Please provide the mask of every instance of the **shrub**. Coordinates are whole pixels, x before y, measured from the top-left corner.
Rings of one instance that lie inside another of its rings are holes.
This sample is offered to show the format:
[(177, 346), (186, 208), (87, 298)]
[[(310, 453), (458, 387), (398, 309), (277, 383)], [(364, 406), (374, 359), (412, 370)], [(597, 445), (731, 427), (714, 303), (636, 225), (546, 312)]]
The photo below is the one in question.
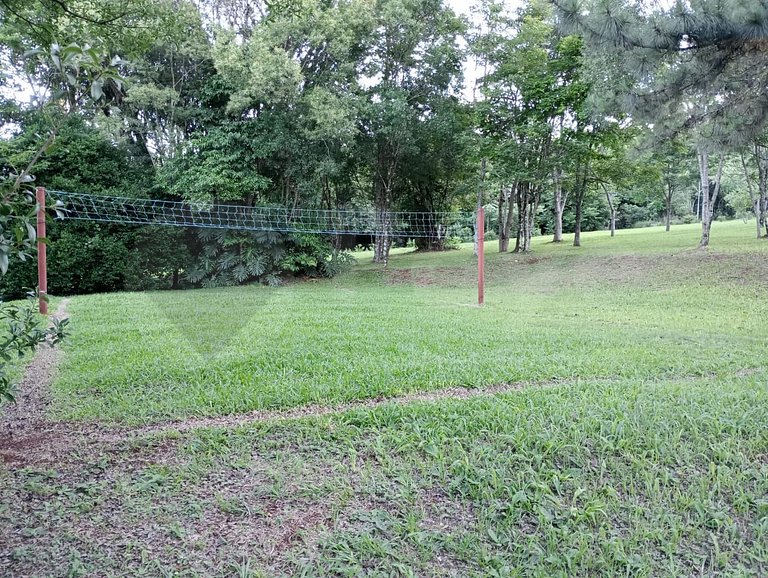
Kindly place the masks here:
[(484, 237), (486, 241), (490, 241), (497, 240), (498, 238), (498, 234), (496, 230), (490, 229), (492, 230), (486, 230), (485, 233)]
[(50, 327), (46, 327), (48, 320), (37, 314), (38, 301), (35, 293), (29, 293), (25, 304), (9, 304), (0, 302), (0, 324), (5, 329), (5, 334), (0, 341), (0, 400), (15, 401), (15, 386), (11, 380), (8, 364), (13, 358), (21, 358), (26, 354), (34, 351), (37, 346), (45, 342), (52, 346), (60, 342), (66, 335), (67, 319), (52, 318)]
[(461, 238), (453, 236), (454, 237), (449, 237), (445, 240), (444, 245), (444, 250), (454, 250), (459, 249), (462, 242), (464, 242)]
[(253, 282), (275, 285), (281, 284), (281, 277), (288, 273), (297, 276), (305, 275), (312, 277), (335, 275), (353, 262), (352, 256), (335, 250), (326, 239), (312, 235), (290, 235), (267, 231), (254, 232), (202, 229), (197, 233), (196, 242), (192, 252), (192, 262), (184, 277), (193, 285), (209, 287), (244, 284)]

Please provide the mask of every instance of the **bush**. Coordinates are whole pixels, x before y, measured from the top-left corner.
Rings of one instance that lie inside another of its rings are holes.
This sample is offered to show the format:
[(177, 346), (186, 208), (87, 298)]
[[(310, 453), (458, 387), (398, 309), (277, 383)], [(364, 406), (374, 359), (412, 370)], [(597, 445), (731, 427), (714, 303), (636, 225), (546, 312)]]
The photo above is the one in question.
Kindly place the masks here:
[[(54, 295), (84, 294), (98, 292), (170, 289), (188, 286), (220, 286), (254, 282), (278, 284), (284, 275), (320, 277), (331, 277), (351, 266), (355, 261), (347, 252), (336, 250), (326, 238), (315, 235), (287, 235), (271, 232), (249, 232), (208, 229), (185, 229), (169, 227), (127, 226), (82, 222), (53, 222), (50, 227), (48, 254), (48, 292)], [(36, 261), (32, 259), (25, 262), (15, 262), (6, 275), (0, 278), (0, 294), (7, 299), (23, 297), (27, 288), (37, 285)]]
[(331, 253), (321, 264), (321, 271), (324, 276), (331, 278), (349, 269), (356, 263), (356, 259), (348, 252), (344, 251), (339, 251), (334, 249)]
[(459, 243), (464, 242), (470, 242), (474, 240), (474, 229), (470, 227), (459, 225), (452, 225), (448, 227), (447, 234), (447, 239), (455, 238), (459, 239)]
[(453, 236), (455, 237), (449, 237), (445, 240), (444, 245), (444, 250), (455, 250), (460, 248), (460, 245), (464, 242), (461, 238)]
[(654, 212), (647, 207), (643, 206), (638, 206), (631, 203), (621, 203), (618, 208), (617, 213), (617, 228), (639, 228), (649, 226), (655, 216)]
[(25, 305), (0, 303), (0, 323), (5, 331), (5, 335), (0, 341), (0, 400), (15, 401), (15, 386), (11, 380), (8, 364), (13, 358), (19, 358), (34, 351), (38, 345), (47, 342), (50, 346), (54, 346), (66, 336), (67, 319), (52, 318), (50, 327), (46, 327), (48, 320), (37, 314), (38, 304), (37, 296), (33, 293), (29, 293)]
[[(167, 227), (146, 227), (113, 225), (84, 222), (54, 222), (49, 225), (48, 262), (48, 290), (50, 294), (59, 295), (83, 294), (127, 290), (148, 290), (177, 288), (181, 270), (187, 267), (191, 257), (187, 248), (187, 230)], [(27, 287), (37, 286), (37, 274), (36, 259), (15, 263), (0, 280), (0, 294), (7, 299), (23, 298)]]
[(654, 221), (648, 220), (641, 220), (643, 221), (638, 221), (633, 224), (631, 228), (640, 228), (653, 227), (658, 225), (658, 223)]
[(335, 275), (353, 262), (351, 255), (335, 250), (326, 239), (313, 235), (289, 235), (268, 231), (251, 232), (216, 229), (202, 229), (197, 234), (195, 245), (192, 251), (192, 262), (184, 277), (194, 286), (213, 287), (244, 284), (253, 282), (274, 285), (280, 284), (284, 275), (317, 277)]

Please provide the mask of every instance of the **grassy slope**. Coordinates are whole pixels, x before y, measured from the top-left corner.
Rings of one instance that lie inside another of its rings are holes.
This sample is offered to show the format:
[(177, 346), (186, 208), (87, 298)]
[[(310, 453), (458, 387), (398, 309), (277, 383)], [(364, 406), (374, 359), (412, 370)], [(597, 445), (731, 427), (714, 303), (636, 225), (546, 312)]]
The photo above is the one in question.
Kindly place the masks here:
[[(324, 417), (155, 437), (102, 455), (77, 456), (51, 470), (23, 470), (9, 473), (0, 484), (0, 532), (7, 530), (10, 567), (17, 574), (156, 576), (763, 576), (768, 575), (768, 373), (765, 363), (768, 244), (749, 241), (750, 226), (717, 224), (721, 245), (707, 256), (676, 247), (694, 241), (696, 230), (623, 232), (615, 240), (589, 236), (584, 250), (538, 245), (534, 258), (490, 255), (489, 306), (481, 311), (468, 306), (473, 297), (469, 253), (395, 256), (388, 278), (367, 264), (338, 280), (305, 286), (175, 294), (77, 298), (72, 304), (75, 334), (57, 390), (58, 415), (140, 421), (266, 405), (293, 405), (308, 399), (335, 400), (453, 383), (580, 376), (580, 381), (469, 400), (385, 406)], [(284, 387), (248, 392), (239, 377), (256, 367), (276, 381), (282, 366)], [(207, 365), (222, 381), (208, 390), (188, 379)], [(351, 375), (367, 375), (366, 387), (345, 391), (341, 381)], [(369, 343), (374, 336), (388, 344), (383, 353)], [(235, 314), (239, 307), (258, 309), (258, 315)], [(223, 352), (245, 336), (249, 344)], [(621, 258), (606, 250), (614, 242)], [(177, 299), (178, 313), (166, 313)]]
[(309, 402), (331, 403), (455, 385), (471, 387), (506, 382), (618, 377), (643, 379), (732, 373), (762, 366), (764, 362), (766, 300), (754, 298), (765, 289), (767, 245), (751, 239), (748, 224), (719, 224), (710, 254), (680, 248), (695, 245), (696, 228), (682, 226), (667, 236), (661, 230), (622, 231), (615, 240), (601, 234), (586, 235), (583, 249), (547, 244), (538, 238), (533, 258), (493, 253), (489, 242), (487, 306), (475, 308), (474, 265), (470, 247), (441, 255), (395, 254), (387, 272), (369, 265), (365, 256), (357, 269), (331, 282), (304, 283), (281, 288), (253, 287), (198, 291), (88, 296), (72, 300), (73, 334), (56, 388), (56, 415), (68, 418), (100, 418), (138, 422), (300, 405)]

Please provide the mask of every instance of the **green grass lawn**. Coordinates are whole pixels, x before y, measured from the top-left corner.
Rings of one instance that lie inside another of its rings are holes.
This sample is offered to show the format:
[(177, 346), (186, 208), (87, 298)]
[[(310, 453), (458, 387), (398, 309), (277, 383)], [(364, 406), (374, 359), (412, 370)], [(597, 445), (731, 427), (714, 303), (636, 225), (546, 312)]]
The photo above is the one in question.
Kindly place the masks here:
[(473, 388), (518, 381), (522, 389), (491, 396), (384, 405), (321, 416), (142, 436), (101, 450), (77, 453), (51, 466), (0, 471), (0, 565), (12, 575), (111, 576), (767, 576), (768, 564), (768, 242), (751, 239), (752, 224), (716, 223), (710, 251), (695, 251), (698, 228), (652, 229), (586, 234), (581, 250), (536, 239), (531, 256), (489, 254), (486, 306), (476, 308), (471, 247), (436, 255), (397, 250), (385, 272), (362, 253), (358, 267), (336, 279), (284, 286), (78, 297), (71, 300), (72, 331), (53, 392), (53, 417), (133, 425), (199, 416), (342, 402), (459, 385)]
[(357, 269), (330, 282), (306, 282), (279, 288), (253, 287), (177, 292), (100, 295), (72, 299), (73, 332), (55, 389), (55, 414), (61, 418), (114, 420), (133, 423), (318, 403), (332, 403), (455, 386), (474, 387), (499, 383), (602, 378), (668, 378), (684, 376), (727, 375), (764, 366), (767, 304), (765, 298), (768, 243), (750, 239), (751, 228), (739, 222), (718, 225), (725, 253), (716, 246), (708, 253), (689, 250), (696, 243), (696, 227), (680, 227), (669, 236), (659, 229), (621, 231), (614, 240), (601, 233), (585, 235), (584, 249), (548, 244), (539, 239), (531, 256), (489, 252), (486, 306), (475, 308), (475, 263), (469, 246), (443, 254), (401, 253), (394, 255), (387, 271), (370, 266), (364, 254)]

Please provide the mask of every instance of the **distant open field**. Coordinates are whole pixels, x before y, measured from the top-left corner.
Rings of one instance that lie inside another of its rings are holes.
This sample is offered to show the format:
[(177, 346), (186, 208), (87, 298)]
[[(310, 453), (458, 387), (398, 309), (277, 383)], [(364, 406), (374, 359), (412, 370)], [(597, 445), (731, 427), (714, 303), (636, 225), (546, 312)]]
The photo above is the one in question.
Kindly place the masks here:
[[(296, 282), (275, 288), (257, 286), (180, 292), (130, 293), (73, 297), (67, 305), (72, 334), (64, 346), (45, 412), (47, 423), (29, 456), (0, 468), (0, 558), (0, 574), (78, 576), (766, 576), (768, 566), (768, 240), (753, 239), (754, 224), (715, 222), (710, 250), (697, 250), (698, 225), (644, 229), (584, 234), (582, 249), (536, 237), (532, 254), (497, 254), (495, 241), (487, 243), (486, 305), (477, 308), (472, 245), (442, 254), (395, 250), (386, 269), (371, 263), (371, 254), (358, 254), (358, 266), (334, 279)], [(45, 455), (44, 446), (70, 436), (66, 450)]]

